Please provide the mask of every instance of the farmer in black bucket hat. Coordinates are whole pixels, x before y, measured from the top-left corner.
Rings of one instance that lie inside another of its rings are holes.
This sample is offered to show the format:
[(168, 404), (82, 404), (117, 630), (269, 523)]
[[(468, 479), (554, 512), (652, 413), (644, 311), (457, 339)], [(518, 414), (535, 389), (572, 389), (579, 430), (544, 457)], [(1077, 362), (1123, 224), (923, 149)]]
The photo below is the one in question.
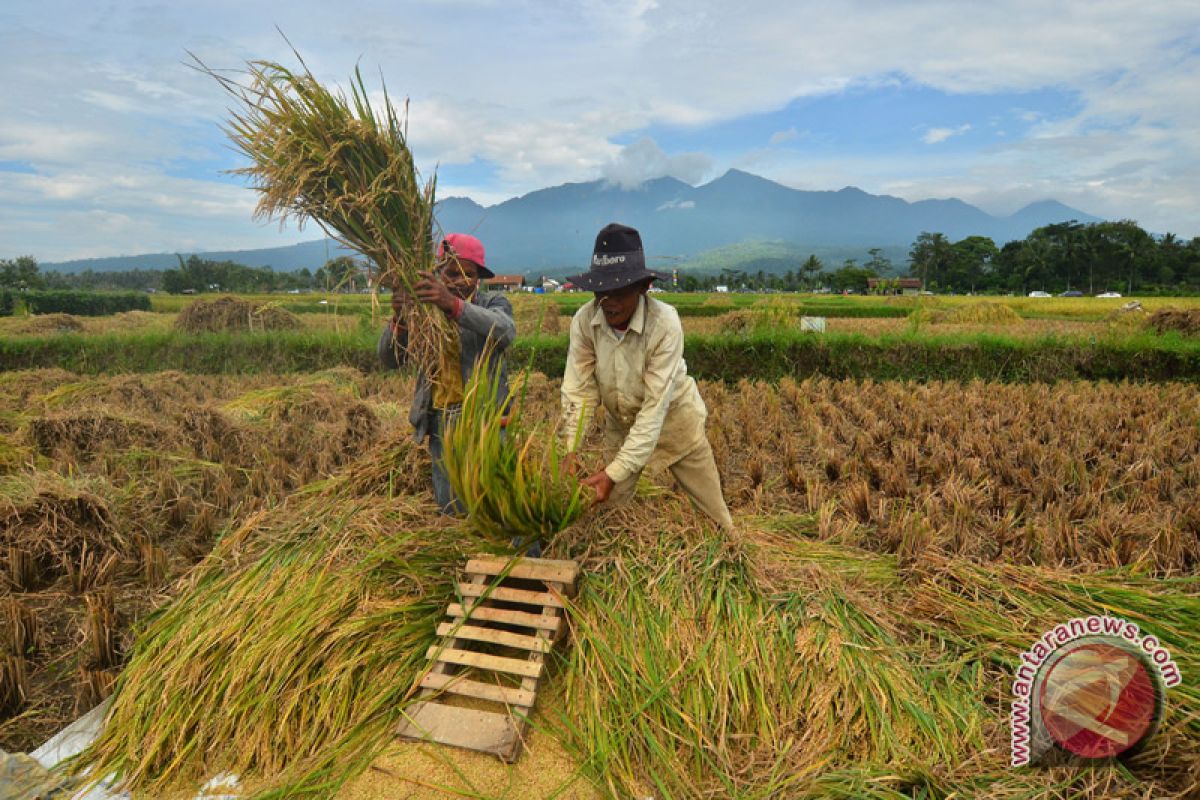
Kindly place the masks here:
[(653, 280), (666, 277), (647, 268), (638, 230), (614, 222), (601, 230), (596, 239), (590, 270), (568, 280), (596, 296), (575, 314), (571, 326), (568, 359), (562, 387), (563, 429), (571, 448), (582, 417), (601, 405), (605, 408), (605, 442), (612, 455), (606, 467), (580, 481), (596, 491), (596, 503), (617, 502), (630, 496), (643, 469), (651, 463), (667, 466), (679, 484), (701, 510), (727, 531), (733, 524), (722, 495), (719, 475), (705, 431), (707, 410), (683, 357), (683, 334), (677, 310), (647, 295)]

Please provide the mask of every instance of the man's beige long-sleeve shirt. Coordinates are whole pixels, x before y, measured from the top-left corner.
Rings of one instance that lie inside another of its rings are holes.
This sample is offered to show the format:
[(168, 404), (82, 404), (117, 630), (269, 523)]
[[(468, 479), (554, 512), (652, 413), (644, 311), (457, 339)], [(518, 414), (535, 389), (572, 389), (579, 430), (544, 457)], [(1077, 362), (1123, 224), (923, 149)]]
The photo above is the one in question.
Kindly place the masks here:
[(582, 415), (589, 415), (600, 404), (605, 408), (606, 425), (610, 440), (621, 440), (620, 449), (604, 471), (617, 484), (639, 473), (652, 458), (670, 466), (704, 441), (707, 412), (694, 379), (688, 375), (683, 355), (683, 331), (677, 311), (671, 306), (644, 295), (623, 336), (609, 326), (595, 300), (584, 305), (572, 318), (567, 366), (561, 390), (564, 434), (570, 447)]

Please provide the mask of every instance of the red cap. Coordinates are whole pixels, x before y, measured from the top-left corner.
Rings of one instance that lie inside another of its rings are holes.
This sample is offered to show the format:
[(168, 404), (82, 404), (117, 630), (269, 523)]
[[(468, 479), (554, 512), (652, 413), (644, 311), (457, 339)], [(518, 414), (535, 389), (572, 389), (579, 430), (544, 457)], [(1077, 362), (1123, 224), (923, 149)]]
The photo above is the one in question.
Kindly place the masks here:
[(493, 273), (486, 268), (484, 247), (476, 237), (467, 234), (457, 233), (452, 233), (445, 236), (438, 249), (437, 256), (439, 260), (449, 255), (475, 263), (479, 270), (480, 277), (494, 277)]

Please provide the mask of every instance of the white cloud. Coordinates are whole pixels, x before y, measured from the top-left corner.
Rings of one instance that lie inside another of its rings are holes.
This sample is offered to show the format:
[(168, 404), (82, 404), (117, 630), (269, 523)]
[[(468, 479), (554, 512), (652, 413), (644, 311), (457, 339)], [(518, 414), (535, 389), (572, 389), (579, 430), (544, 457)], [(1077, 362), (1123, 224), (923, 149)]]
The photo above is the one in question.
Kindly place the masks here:
[(788, 128), (789, 129), (774, 132), (770, 137), (768, 142), (769, 146), (775, 146), (800, 139), (800, 135), (795, 126)]
[(927, 144), (934, 144), (942, 142), (954, 136), (963, 134), (970, 130), (972, 126), (969, 124), (964, 124), (954, 128), (949, 128), (939, 127), (929, 128), (921, 138), (922, 141)]
[(712, 169), (712, 159), (703, 153), (686, 153), (668, 156), (650, 137), (644, 137), (622, 149), (619, 154), (602, 167), (602, 174), (607, 181), (623, 188), (636, 188), (648, 180), (664, 177), (673, 177), (691, 184), (699, 183)]
[(676, 199), (669, 201), (662, 204), (655, 209), (657, 211), (661, 211), (677, 209), (682, 210), (693, 209), (696, 205), (694, 201), (690, 200), (683, 201)]
[[(834, 12), (815, 2), (763, 2), (746, 7), (715, 0), (587, 0), (570, 4), (465, 0), (433, 4), (334, 4), (297, 0), (285, 21), (271, 5), (225, 0), (196, 4), (95, 4), (74, 0), (44, 0), (0, 9), (0, 159), (32, 164), (38, 181), (21, 181), (51, 219), (101, 208), (135, 202), (156, 202), (147, 215), (172, 230), (129, 236), (97, 229), (92, 254), (132, 250), (135, 242), (212, 238), (213, 248), (271, 235), (243, 214), (253, 195), (219, 180), (215, 171), (235, 163), (218, 132), (229, 102), (213, 81), (183, 65), (190, 49), (214, 67), (236, 67), (250, 57), (295, 62), (274, 26), (278, 21), (322, 81), (344, 81), (357, 62), (372, 86), (382, 72), (395, 99), (412, 96), (411, 140), (423, 166), (493, 164), (492, 174), (460, 180), (476, 199), (507, 197), (557, 183), (606, 177), (625, 186), (666, 173), (694, 182), (713, 171), (714, 160), (698, 152), (668, 155), (656, 144), (615, 145), (654, 128), (682, 131), (699, 143), (706, 125), (777, 111), (797, 99), (895, 83), (918, 84), (951, 94), (1066, 90), (1078, 98), (1071, 110), (1049, 119), (1027, 109), (1012, 109), (1009, 134), (992, 149), (946, 160), (939, 147), (917, 157), (815, 156), (779, 145), (803, 136), (803, 125), (749, 141), (712, 150), (725, 165), (753, 160), (759, 173), (811, 189), (854, 184), (872, 192), (903, 184), (906, 192), (952, 194), (1001, 205), (1043, 193), (1100, 213), (1138, 217), (1151, 227), (1199, 235), (1200, 104), (1187, 102), (1200, 84), (1200, 58), (1192, 32), (1200, 26), (1200, 6), (1192, 2), (1131, 3), (1118, 0), (1064, 0), (1049, 14), (1042, 0), (1000, 0), (987, 4), (847, 0)], [(65, 243), (8, 192), (15, 172), (0, 175), (0, 256), (20, 250), (58, 259), (65, 248), (86, 248), (82, 230)], [(124, 175), (161, 187), (160, 193), (108, 183)], [(938, 126), (922, 133), (932, 145), (961, 130)], [(1138, 158), (1147, 162), (1124, 172), (1117, 168)], [(203, 162), (211, 180), (200, 174), (191, 162)]]

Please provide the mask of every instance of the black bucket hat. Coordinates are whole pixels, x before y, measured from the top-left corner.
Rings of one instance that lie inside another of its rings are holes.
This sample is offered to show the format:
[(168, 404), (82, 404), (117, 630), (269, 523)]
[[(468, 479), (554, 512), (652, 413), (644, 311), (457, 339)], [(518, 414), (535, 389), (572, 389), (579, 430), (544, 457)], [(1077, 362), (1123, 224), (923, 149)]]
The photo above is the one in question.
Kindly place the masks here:
[(596, 292), (618, 290), (647, 279), (668, 279), (665, 274), (647, 269), (639, 232), (633, 228), (612, 222), (600, 231), (596, 239), (590, 268), (586, 273), (566, 279), (583, 290)]

